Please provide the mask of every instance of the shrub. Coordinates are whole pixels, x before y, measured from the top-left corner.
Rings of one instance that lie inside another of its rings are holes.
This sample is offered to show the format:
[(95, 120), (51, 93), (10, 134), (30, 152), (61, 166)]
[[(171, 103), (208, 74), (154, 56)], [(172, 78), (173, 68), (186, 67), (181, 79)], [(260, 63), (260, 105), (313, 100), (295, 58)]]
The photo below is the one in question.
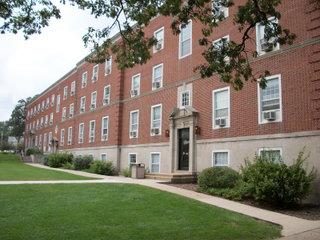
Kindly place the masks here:
[(238, 172), (230, 168), (226, 167), (210, 167), (205, 169), (199, 174), (198, 179), (198, 183), (200, 188), (204, 190), (206, 189), (213, 188), (233, 188), (238, 180), (240, 179), (240, 176)]
[(94, 173), (100, 174), (104, 175), (113, 176), (116, 168), (113, 166), (113, 162), (112, 161), (104, 162), (106, 161), (95, 160), (93, 164), (92, 162), (90, 165), (90, 169), (92, 169)]
[(74, 169), (77, 170), (89, 169), (90, 168), (90, 164), (93, 163), (93, 157), (88, 155), (83, 155), (85, 156), (78, 156), (73, 159), (73, 161)]
[(131, 177), (131, 167), (130, 169), (126, 168), (127, 169), (123, 169), (121, 173), (121, 175), (123, 175), (125, 177)]
[(73, 154), (71, 153), (53, 153), (48, 156), (48, 162), (47, 162), (50, 167), (57, 168), (61, 167), (68, 162), (71, 163), (73, 158)]
[(36, 148), (28, 148), (26, 151), (26, 156), (29, 156), (33, 154), (43, 154), (43, 153), (40, 149)]
[(252, 164), (248, 159), (245, 159), (245, 165), (240, 167), (242, 172), (240, 181), (238, 186), (248, 193), (249, 196), (254, 196), (257, 200), (260, 199), (266, 200), (271, 203), (275, 203), (280, 206), (285, 207), (295, 204), (300, 203), (302, 199), (305, 199), (312, 192), (311, 187), (312, 182), (316, 179), (318, 175), (317, 170), (313, 167), (308, 175), (308, 162), (307, 160), (310, 154), (310, 152), (307, 157), (303, 158), (305, 147), (299, 154), (297, 160), (293, 160), (293, 164), (288, 167), (280, 157), (279, 163), (275, 162), (275, 158), (269, 159), (265, 156), (258, 156), (256, 155)]
[(64, 169), (68, 169), (73, 170), (74, 168), (73, 164), (69, 162), (65, 162), (67, 163), (62, 164), (62, 168)]
[(49, 166), (48, 162), (49, 160), (49, 155), (46, 155), (44, 158), (43, 163), (45, 166)]

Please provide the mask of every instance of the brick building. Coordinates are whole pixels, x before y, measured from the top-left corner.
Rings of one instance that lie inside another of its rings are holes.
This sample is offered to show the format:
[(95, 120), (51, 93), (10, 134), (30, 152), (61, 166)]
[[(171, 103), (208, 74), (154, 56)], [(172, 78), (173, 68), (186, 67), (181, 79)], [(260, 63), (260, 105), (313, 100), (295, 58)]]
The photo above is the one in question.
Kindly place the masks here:
[[(160, 16), (153, 20), (145, 29), (146, 36), (154, 36), (160, 41), (151, 51), (154, 57), (144, 65), (137, 65), (130, 69), (118, 70), (114, 55), (104, 64), (91, 64), (82, 60), (68, 73), (45, 90), (27, 106), (27, 113), (25, 143), (26, 148), (36, 146), (46, 152), (71, 152), (75, 155), (91, 154), (96, 159), (113, 161), (118, 170), (128, 168), (130, 163), (143, 162), (151, 173), (201, 172), (205, 168), (216, 165), (228, 166), (237, 170), (245, 157), (253, 158), (255, 153), (272, 150), (281, 154), (286, 163), (290, 164), (304, 146), (311, 155), (309, 159), (310, 165), (320, 169), (320, 26), (320, 12), (315, 10), (313, 0), (287, 0), (279, 7), (282, 17), (279, 21), (283, 28), (288, 28), (298, 36), (293, 45), (272, 47), (263, 42), (263, 29), (259, 24), (251, 34), (253, 40), (247, 46), (249, 51), (257, 50), (261, 55), (249, 61), (255, 72), (269, 70), (271, 75), (268, 79), (268, 87), (263, 91), (257, 83), (246, 83), (242, 91), (236, 91), (227, 84), (220, 82), (219, 75), (204, 79), (192, 68), (205, 61), (201, 54), (204, 48), (198, 45), (198, 39), (201, 35), (201, 23), (192, 20), (179, 36), (174, 36), (170, 27), (172, 19)], [(241, 36), (233, 22), (232, 16), (243, 1), (237, 1), (234, 7), (220, 9), (226, 17), (212, 35), (213, 41), (223, 38), (239, 41)], [(319, 202), (320, 196), (320, 182), (319, 177), (314, 184), (316, 191), (310, 199)], [(121, 41), (119, 33), (112, 40)]]

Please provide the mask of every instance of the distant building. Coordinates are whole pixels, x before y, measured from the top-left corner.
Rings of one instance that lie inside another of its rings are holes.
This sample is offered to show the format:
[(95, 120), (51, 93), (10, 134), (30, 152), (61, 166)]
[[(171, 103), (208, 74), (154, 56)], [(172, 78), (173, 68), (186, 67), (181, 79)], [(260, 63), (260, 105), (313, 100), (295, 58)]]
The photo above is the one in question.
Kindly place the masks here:
[(18, 141), (15, 137), (9, 136), (8, 139), (8, 143), (10, 144), (14, 144), (12, 145), (17, 146), (18, 142)]

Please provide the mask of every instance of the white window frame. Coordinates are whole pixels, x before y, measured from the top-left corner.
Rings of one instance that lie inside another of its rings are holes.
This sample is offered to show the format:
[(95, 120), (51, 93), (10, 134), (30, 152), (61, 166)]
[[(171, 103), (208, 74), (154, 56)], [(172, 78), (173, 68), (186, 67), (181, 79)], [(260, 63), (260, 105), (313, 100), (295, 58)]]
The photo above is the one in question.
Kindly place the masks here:
[[(70, 96), (73, 96), (75, 93), (75, 82), (74, 80), (71, 84), (71, 87)], [(72, 92), (73, 92), (73, 93), (72, 94)]]
[[(230, 165), (230, 154), (229, 150), (213, 150), (212, 153), (212, 164), (213, 168), (215, 166), (229, 167)], [(216, 166), (215, 162), (215, 153), (227, 153), (228, 155), (228, 164), (226, 165), (217, 164)]]
[(41, 150), (42, 144), (42, 133), (39, 137), (39, 147)]
[(50, 100), (49, 96), (46, 100), (46, 109), (48, 109), (50, 104)]
[(67, 99), (68, 93), (68, 86), (65, 86), (64, 89), (63, 100)]
[[(264, 27), (266, 26), (262, 26), (259, 22), (257, 25), (256, 23), (256, 50), (260, 56), (261, 55), (268, 53), (269, 52), (264, 51), (261, 51), (261, 45), (260, 40), (262, 39), (260, 35), (260, 28)], [(273, 22), (278, 23), (278, 20), (273, 17), (269, 17), (271, 18), (268, 18), (268, 20)], [(276, 50), (279, 50), (280, 49), (280, 45), (278, 42), (275, 48), (271, 51), (270, 52), (272, 52)], [(270, 38), (269, 41), (270, 43)]]
[[(104, 87), (104, 95), (103, 99), (108, 99), (108, 103), (110, 103), (110, 99), (111, 87), (112, 86), (108, 85)], [(109, 89), (109, 93), (107, 96), (106, 93), (106, 89)], [(103, 106), (104, 105), (107, 103), (103, 102)]]
[(61, 129), (61, 137), (60, 135), (61, 139), (60, 142), (60, 146), (64, 146), (64, 139), (65, 129)]
[[(51, 112), (50, 117), (49, 125), (51, 125), (53, 124), (53, 112), (52, 114)], [(50, 123), (51, 121), (51, 124)]]
[(66, 120), (66, 107), (63, 107), (62, 112), (62, 121)]
[[(72, 103), (71, 105), (70, 103), (69, 112), (69, 118), (72, 118), (73, 117), (74, 111), (74, 103)], [(72, 116), (70, 116), (71, 114)]]
[[(107, 160), (107, 154), (105, 153), (101, 153), (100, 156), (100, 160), (106, 162)], [(102, 156), (105, 156), (105, 160), (103, 160)]]
[(183, 33), (186, 29), (186, 28), (181, 29), (181, 24), (179, 27), (180, 31), (181, 31), (179, 35), (179, 59), (181, 59), (190, 55), (192, 55), (192, 20), (189, 20), (188, 25), (190, 24), (190, 52), (187, 54), (182, 56), (181, 53), (182, 55), (182, 42), (181, 37)]
[[(79, 112), (81, 108), (83, 108), (83, 112), (85, 112), (85, 108), (86, 98), (85, 96), (81, 98), (80, 103), (80, 107)], [(84, 102), (83, 100), (84, 98)]]
[(57, 98), (56, 111), (56, 113), (58, 113), (60, 108), (60, 95), (58, 95)]
[(68, 130), (68, 144), (67, 142), (68, 145), (72, 145), (72, 127), (69, 127)]
[[(156, 44), (153, 48), (153, 53), (155, 53), (162, 50), (164, 47), (164, 27), (161, 27), (161, 28), (155, 31), (154, 34), (154, 38), (158, 40), (158, 42), (161, 42), (161, 49), (157, 50), (156, 49)], [(163, 32), (163, 38), (161, 39), (157, 39), (156, 37), (159, 32), (163, 31), (161, 32)]]
[(48, 151), (52, 150), (51, 149), (51, 144), (52, 136), (52, 132), (49, 132), (48, 141)]
[[(159, 152), (151, 152), (150, 155), (150, 173), (161, 173), (161, 153)], [(159, 155), (159, 165), (158, 163), (159, 167), (159, 172), (154, 172), (152, 171), (153, 167), (152, 159), (152, 155)]]
[[(97, 91), (95, 91), (91, 93), (91, 105), (95, 104), (94, 105), (94, 108), (96, 108), (97, 104), (96, 105), (97, 101)], [(94, 100), (94, 96), (95, 94), (95, 98)]]
[(40, 114), (40, 102), (38, 105), (38, 114)]
[(31, 112), (30, 118), (32, 118), (33, 113), (33, 109), (31, 107), (30, 114)]
[[(112, 57), (111, 55), (108, 61), (106, 58), (105, 63), (105, 76), (110, 75), (111, 74), (112, 64)], [(110, 68), (110, 72), (108, 74), (107, 71), (108, 66)]]
[[(108, 136), (109, 128), (108, 130), (109, 120), (109, 116), (104, 117), (102, 118), (101, 131), (101, 141), (106, 141), (108, 140)], [(104, 120), (107, 119), (107, 126), (108, 127), (104, 128)], [(104, 133), (105, 128), (107, 131), (107, 133), (105, 134)], [(106, 139), (103, 138), (104, 134), (105, 136), (106, 135)]]
[(53, 94), (51, 98), (51, 104), (50, 102), (51, 107), (54, 107), (55, 98), (55, 94)]
[(38, 131), (39, 125), (39, 119), (37, 119), (36, 131), (37, 129)]
[[(137, 153), (129, 153), (128, 156), (128, 169), (130, 169), (132, 164), (137, 163)], [(131, 162), (131, 156), (135, 156), (135, 162), (133, 162), (135, 163)]]
[(153, 136), (158, 136), (162, 134), (162, 130), (161, 132), (162, 126), (162, 104), (159, 104), (151, 106), (151, 129), (154, 128), (153, 112), (153, 109), (159, 107), (160, 107), (160, 121), (159, 134), (152, 134), (150, 130), (150, 135)]
[[(228, 7), (224, 7), (224, 6), (219, 5), (217, 6), (219, 13), (220, 11), (220, 15), (222, 14), (222, 10), (224, 12), (224, 16), (225, 18), (229, 17), (229, 9)], [(215, 7), (213, 6), (217, 4), (216, 2), (212, 2), (212, 9)], [(220, 16), (218, 15), (216, 14), (216, 16)]]
[[(227, 35), (225, 36), (213, 41), (212, 44), (215, 45), (215, 44), (220, 45), (220, 43), (219, 42), (223, 40), (221, 39), (226, 39), (229, 44), (230, 40), (229, 35)], [(228, 63), (230, 59), (227, 55), (224, 59), (224, 61)]]
[[(95, 120), (91, 120), (93, 121), (90, 121), (89, 126), (89, 143), (94, 142), (95, 138)], [(93, 131), (91, 128), (92, 122), (93, 124)], [(93, 136), (93, 142), (91, 139)]]
[(279, 104), (280, 108), (277, 110), (269, 110), (271, 111), (275, 111), (276, 113), (276, 119), (272, 121), (265, 120), (263, 119), (262, 102), (261, 98), (262, 96), (261, 91), (263, 90), (260, 88), (259, 79), (258, 82), (257, 86), (258, 90), (258, 118), (259, 124), (265, 124), (277, 122), (282, 122), (282, 97), (281, 78), (281, 74), (276, 74), (278, 75), (275, 75), (267, 77), (266, 78), (267, 81), (272, 80), (277, 78), (279, 82)]
[(48, 125), (48, 115), (46, 115), (45, 118), (45, 127), (49, 126)]
[[(155, 89), (157, 89), (154, 85), (155, 82), (160, 82), (160, 87), (159, 87), (160, 89), (163, 85), (163, 63), (162, 63), (158, 65), (153, 67), (152, 76), (152, 87), (153, 91)], [(160, 67), (161, 67), (161, 80), (159, 81), (155, 81), (155, 70)]]
[[(79, 132), (78, 139), (78, 143), (82, 144), (84, 139), (84, 123), (80, 123), (79, 126)], [(82, 132), (81, 129), (81, 125), (82, 127)], [(80, 141), (81, 140), (83, 141)]]
[(44, 133), (43, 146), (43, 151), (45, 152), (46, 151), (47, 139), (47, 133)]
[[(99, 69), (99, 65), (98, 64), (93, 67), (92, 78), (92, 82), (96, 82), (98, 81), (98, 75)], [(94, 81), (93, 80), (95, 76), (96, 78), (96, 80)], [(94, 70), (97, 69), (96, 71)]]
[[(280, 147), (274, 147), (268, 148), (264, 147), (262, 148), (258, 148), (258, 156), (261, 156), (261, 152), (265, 151), (266, 152), (279, 151), (280, 153), (281, 158), (282, 156), (282, 148)], [(278, 162), (276, 161), (276, 163), (280, 163)]]
[(88, 76), (87, 71), (83, 73), (82, 76), (82, 86), (81, 84), (82, 88), (85, 88), (87, 85), (87, 78)]
[[(226, 128), (230, 127), (230, 108), (230, 87), (224, 87), (226, 88), (222, 88), (214, 90), (213, 89), (212, 96), (212, 110), (213, 108), (212, 115), (212, 123), (213, 129)], [(225, 91), (227, 91), (228, 95), (228, 117), (226, 119), (226, 125), (221, 127), (217, 125), (216, 124), (216, 110), (217, 110), (215, 106), (216, 106), (215, 101), (215, 96), (218, 92), (219, 93)]]
[[(191, 99), (190, 94), (190, 90), (185, 90), (187, 91), (181, 91), (180, 94), (180, 106), (181, 110), (183, 108), (185, 108), (185, 106), (190, 106), (190, 97)], [(183, 94), (186, 94), (184, 93), (188, 93), (189, 98), (188, 102), (189, 100), (189, 104), (187, 105), (183, 105)]]
[[(139, 110), (132, 110), (134, 111), (130, 111), (130, 127), (129, 138), (138, 138), (139, 126)], [(133, 132), (132, 125), (133, 127), (132, 120), (133, 120), (132, 115), (135, 113), (137, 113), (137, 129), (135, 130), (136, 134), (136, 137), (131, 136), (131, 132)]]
[[(137, 75), (132, 76), (132, 82), (131, 91), (136, 90), (137, 90), (137, 95), (141, 95), (140, 94), (140, 83), (141, 77), (140, 72), (139, 74), (135, 74)], [(139, 77), (138, 83), (138, 87), (134, 86), (134, 79), (136, 78)], [(134, 96), (131, 92), (131, 97), (137, 96), (135, 94)]]
[(43, 117), (41, 117), (40, 126), (42, 129), (43, 127)]
[(45, 105), (45, 101), (43, 99), (42, 104), (41, 110), (43, 113)]
[(38, 140), (38, 136), (36, 136), (35, 139), (35, 147), (37, 147)]

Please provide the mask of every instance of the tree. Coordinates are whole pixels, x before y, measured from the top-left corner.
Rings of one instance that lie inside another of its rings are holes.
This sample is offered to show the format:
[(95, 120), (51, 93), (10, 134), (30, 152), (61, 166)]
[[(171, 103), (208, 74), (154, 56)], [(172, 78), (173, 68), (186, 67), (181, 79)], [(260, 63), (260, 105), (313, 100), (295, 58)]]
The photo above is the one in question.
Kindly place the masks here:
[(1, 122), (0, 123), (0, 141), (8, 141), (8, 137), (10, 136), (11, 132), (10, 127), (8, 121), (3, 121)]
[[(265, 37), (268, 42), (271, 38), (273, 44), (291, 44), (297, 36), (288, 29), (282, 29), (281, 25), (270, 19), (281, 20), (281, 15), (276, 8), (281, 4), (281, 0), (246, 0), (244, 5), (238, 7), (238, 11), (233, 17), (233, 22), (238, 28), (242, 35), (241, 42), (229, 41), (223, 41), (214, 45), (211, 35), (215, 27), (219, 26), (224, 19), (219, 13), (220, 6), (229, 7), (234, 5), (234, 0), (212, 0), (213, 6), (210, 0), (162, 0), (151, 0), (147, 1), (135, 0), (129, 0), (125, 1), (119, 0), (61, 0), (62, 5), (68, 3), (82, 9), (88, 9), (96, 18), (103, 17), (111, 18), (114, 20), (112, 24), (101, 30), (89, 28), (88, 33), (83, 36), (83, 40), (86, 47), (91, 47), (92, 53), (86, 60), (90, 62), (101, 63), (108, 59), (111, 53), (117, 54), (116, 60), (119, 69), (129, 68), (137, 64), (145, 64), (152, 56), (150, 52), (151, 47), (158, 42), (154, 37), (146, 37), (143, 31), (144, 27), (148, 25), (153, 18), (159, 15), (174, 17), (171, 26), (173, 34), (179, 34), (182, 28), (186, 27), (190, 19), (201, 22), (203, 26), (202, 30), (203, 36), (199, 40), (199, 45), (207, 47), (203, 54), (206, 61), (193, 69), (200, 72), (202, 78), (210, 77), (216, 73), (220, 74), (222, 82), (231, 84), (235, 90), (241, 90), (245, 81), (255, 81), (259, 78), (262, 89), (266, 87), (266, 76), (271, 75), (267, 69), (263, 72), (254, 72), (248, 61), (250, 56), (257, 57), (258, 53), (247, 49), (247, 42), (252, 39), (250, 33), (257, 23), (265, 27)], [(2, 33), (10, 32), (15, 33), (22, 30), (26, 39), (34, 33), (41, 33), (41, 29), (47, 25), (51, 17), (60, 18), (60, 10), (49, 0), (0, 0), (0, 17), (5, 20), (0, 29)], [(112, 44), (110, 37), (111, 31), (114, 27), (118, 28), (123, 40)], [(124, 16), (124, 22), (120, 22), (121, 16)], [(319, 0), (314, 4), (319, 5)], [(227, 57), (229, 61), (223, 61)]]

